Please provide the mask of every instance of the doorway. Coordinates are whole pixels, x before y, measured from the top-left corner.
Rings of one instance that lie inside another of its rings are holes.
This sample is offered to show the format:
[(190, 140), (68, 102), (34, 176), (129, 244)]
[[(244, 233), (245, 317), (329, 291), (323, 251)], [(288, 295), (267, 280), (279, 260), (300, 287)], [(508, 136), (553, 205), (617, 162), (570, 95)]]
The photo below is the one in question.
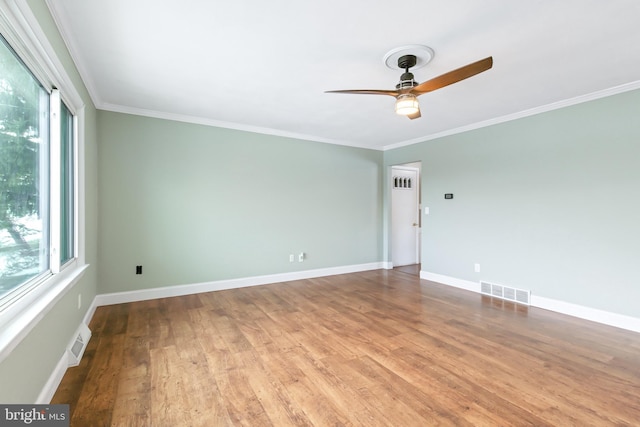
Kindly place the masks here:
[(420, 263), (420, 233), (421, 229), (420, 218), (420, 162), (401, 165), (391, 167), (391, 260), (394, 267), (416, 265)]

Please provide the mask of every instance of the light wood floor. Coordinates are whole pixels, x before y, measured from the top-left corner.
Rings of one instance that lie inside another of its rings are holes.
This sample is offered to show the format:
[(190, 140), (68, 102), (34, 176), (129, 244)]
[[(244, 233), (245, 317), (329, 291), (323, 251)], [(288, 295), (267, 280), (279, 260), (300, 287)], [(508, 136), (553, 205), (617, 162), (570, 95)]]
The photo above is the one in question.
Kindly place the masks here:
[(426, 281), (404, 271), (374, 271), (98, 308), (90, 325), (93, 335), (80, 366), (69, 370), (51, 403), (70, 403), (73, 426), (307, 426), (442, 426), (599, 426), (640, 424), (640, 335), (542, 310), (519, 306)]

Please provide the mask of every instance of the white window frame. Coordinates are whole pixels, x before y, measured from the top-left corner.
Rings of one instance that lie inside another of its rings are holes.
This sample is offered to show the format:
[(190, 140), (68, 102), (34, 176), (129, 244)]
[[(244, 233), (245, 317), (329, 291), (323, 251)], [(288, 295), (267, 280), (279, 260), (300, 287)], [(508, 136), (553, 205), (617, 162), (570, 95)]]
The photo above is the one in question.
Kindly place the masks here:
[(85, 105), (82, 99), (28, 5), (26, 0), (0, 0), (0, 32), (21, 59), (43, 86), (51, 95), (51, 104), (57, 98), (57, 106), (51, 110), (50, 123), (60, 128), (60, 101), (63, 101), (74, 117), (74, 159), (75, 163), (74, 184), (75, 216), (75, 258), (60, 266), (59, 242), (60, 228), (60, 146), (51, 141), (50, 148), (56, 147), (57, 153), (51, 153), (50, 169), (51, 225), (53, 235), (50, 245), (50, 269), (16, 294), (18, 296), (0, 308), (0, 363), (20, 343), (55, 304), (77, 283), (88, 267), (85, 260), (85, 207), (84, 190), (85, 176), (84, 161)]

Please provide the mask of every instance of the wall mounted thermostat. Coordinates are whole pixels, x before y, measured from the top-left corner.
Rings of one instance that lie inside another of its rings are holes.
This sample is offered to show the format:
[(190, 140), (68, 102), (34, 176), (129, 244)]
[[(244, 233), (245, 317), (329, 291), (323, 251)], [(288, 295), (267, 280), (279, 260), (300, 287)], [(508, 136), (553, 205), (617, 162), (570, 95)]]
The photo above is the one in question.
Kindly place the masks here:
[(446, 193), (445, 195), (444, 193), (444, 198), (447, 199), (453, 199), (453, 194), (451, 193)]

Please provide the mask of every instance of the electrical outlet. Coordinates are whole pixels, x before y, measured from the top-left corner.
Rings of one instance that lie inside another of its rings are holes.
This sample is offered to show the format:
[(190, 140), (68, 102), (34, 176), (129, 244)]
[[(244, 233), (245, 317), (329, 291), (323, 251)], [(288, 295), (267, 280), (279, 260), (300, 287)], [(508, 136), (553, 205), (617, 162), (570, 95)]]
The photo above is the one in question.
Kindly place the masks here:
[(137, 275), (141, 275), (142, 273), (142, 265), (138, 265), (137, 267), (136, 265), (136, 273)]
[(305, 253), (303, 252), (301, 252), (298, 256), (298, 262), (303, 262), (305, 257)]
[(480, 270), (480, 265), (479, 263), (475, 263), (474, 266), (474, 271), (478, 273), (482, 270)]
[(289, 262), (294, 262), (295, 259), (294, 254), (290, 254), (289, 257)]
[(77, 308), (80, 309), (82, 305), (82, 295), (79, 293), (78, 295)]

